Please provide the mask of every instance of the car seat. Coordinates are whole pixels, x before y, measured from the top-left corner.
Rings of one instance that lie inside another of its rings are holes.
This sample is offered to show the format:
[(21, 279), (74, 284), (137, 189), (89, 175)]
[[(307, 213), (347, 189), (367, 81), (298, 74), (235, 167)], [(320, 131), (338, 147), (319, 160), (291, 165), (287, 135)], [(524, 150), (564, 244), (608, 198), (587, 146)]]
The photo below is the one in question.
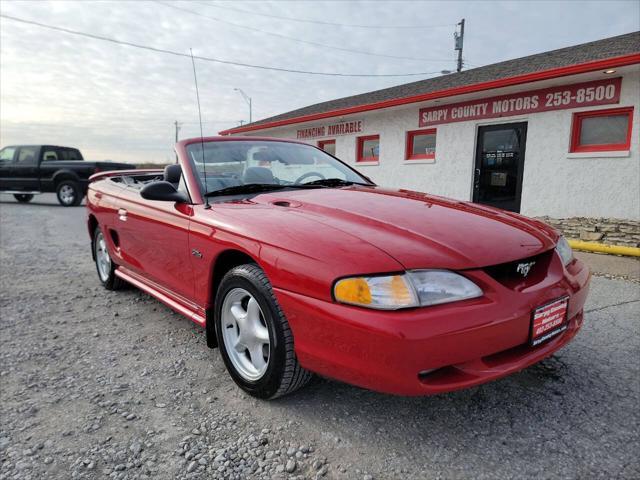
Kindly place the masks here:
[(243, 182), (246, 184), (252, 183), (263, 184), (277, 184), (272, 172), (269, 168), (263, 167), (248, 167), (243, 176)]
[(168, 165), (164, 168), (163, 177), (164, 181), (171, 183), (177, 190), (182, 174), (181, 167), (179, 164), (171, 164), (173, 165)]

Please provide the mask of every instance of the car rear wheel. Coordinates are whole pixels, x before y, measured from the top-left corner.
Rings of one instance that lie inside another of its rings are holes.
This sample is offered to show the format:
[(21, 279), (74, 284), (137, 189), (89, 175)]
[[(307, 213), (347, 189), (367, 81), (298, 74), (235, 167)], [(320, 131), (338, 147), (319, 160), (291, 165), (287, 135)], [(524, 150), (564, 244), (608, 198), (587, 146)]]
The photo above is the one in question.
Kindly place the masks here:
[(13, 195), (16, 200), (21, 203), (27, 203), (31, 201), (33, 199), (34, 195), (30, 194), (15, 194)]
[(264, 399), (272, 399), (290, 393), (307, 384), (312, 379), (312, 373), (307, 371), (300, 366), (295, 355), (291, 329), (274, 295), (271, 285), (264, 272), (256, 264), (245, 264), (232, 269), (224, 277), (216, 294), (214, 323), (220, 351), (226, 367), (235, 383), (252, 396)]
[(79, 205), (81, 203), (83, 196), (80, 187), (77, 182), (70, 180), (64, 180), (57, 185), (56, 189), (56, 193), (58, 200), (61, 205), (66, 207)]
[(102, 285), (109, 290), (116, 290), (120, 289), (125, 285), (124, 281), (115, 275), (116, 266), (111, 259), (108, 250), (105, 238), (100, 227), (97, 227), (94, 234), (93, 247), (95, 261), (99, 279)]

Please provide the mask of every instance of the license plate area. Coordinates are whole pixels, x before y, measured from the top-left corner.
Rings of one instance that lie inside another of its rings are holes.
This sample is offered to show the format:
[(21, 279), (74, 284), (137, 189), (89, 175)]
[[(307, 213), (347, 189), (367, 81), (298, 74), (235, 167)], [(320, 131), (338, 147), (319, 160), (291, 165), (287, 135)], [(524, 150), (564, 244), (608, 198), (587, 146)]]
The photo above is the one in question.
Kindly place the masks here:
[(537, 346), (564, 332), (568, 326), (568, 297), (562, 297), (535, 309), (533, 312), (531, 324), (530, 343), (531, 346)]

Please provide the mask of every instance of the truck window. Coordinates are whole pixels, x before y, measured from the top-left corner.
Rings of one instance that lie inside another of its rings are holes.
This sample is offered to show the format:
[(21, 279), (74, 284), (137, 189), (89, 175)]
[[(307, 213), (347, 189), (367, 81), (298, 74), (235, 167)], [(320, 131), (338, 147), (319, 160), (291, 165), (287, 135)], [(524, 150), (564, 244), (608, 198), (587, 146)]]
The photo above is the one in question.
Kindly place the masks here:
[(58, 148), (58, 159), (72, 161), (83, 160), (83, 157), (78, 149), (68, 148)]
[(53, 150), (45, 150), (43, 154), (43, 161), (54, 161), (58, 160), (58, 158), (57, 153)]
[(37, 164), (37, 158), (39, 147), (21, 147), (18, 153), (17, 164), (22, 166), (29, 165), (33, 165)]
[(6, 147), (1, 150), (0, 151), (0, 162), (7, 163), (12, 161), (15, 153), (16, 149), (15, 147)]

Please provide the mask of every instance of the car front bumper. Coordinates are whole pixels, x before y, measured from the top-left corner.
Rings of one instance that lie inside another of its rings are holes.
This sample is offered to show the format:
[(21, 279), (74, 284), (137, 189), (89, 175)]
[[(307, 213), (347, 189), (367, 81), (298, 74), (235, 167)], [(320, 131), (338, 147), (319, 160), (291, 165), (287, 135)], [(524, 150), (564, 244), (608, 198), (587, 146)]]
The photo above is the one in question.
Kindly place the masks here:
[[(525, 281), (516, 288), (510, 288), (496, 281), (482, 270), (470, 270), (463, 273), (483, 288), (484, 297), (442, 305), (390, 312), (355, 307), (317, 299), (275, 288), (276, 295), (293, 331), (296, 355), (303, 367), (318, 374), (376, 391), (402, 395), (429, 395), (462, 389), (497, 379), (519, 371), (551, 355), (570, 341), (577, 333), (583, 323), (583, 309), (588, 290), (590, 275), (588, 268), (577, 259), (564, 268), (556, 254), (545, 276), (529, 285)], [(568, 313), (568, 329), (537, 347), (529, 346), (532, 311), (553, 299), (569, 296)]]

